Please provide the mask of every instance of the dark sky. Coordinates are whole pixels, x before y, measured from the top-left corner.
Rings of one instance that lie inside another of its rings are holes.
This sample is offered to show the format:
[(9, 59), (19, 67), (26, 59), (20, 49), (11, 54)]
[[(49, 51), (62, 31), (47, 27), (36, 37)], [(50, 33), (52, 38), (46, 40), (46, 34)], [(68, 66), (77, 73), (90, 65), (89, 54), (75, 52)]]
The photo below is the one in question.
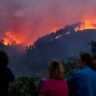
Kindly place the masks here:
[[(6, 38), (11, 40), (12, 38), (12, 42), (16, 41), (16, 39), (21, 40), (20, 44), (21, 43), (22, 43), (26, 45), (34, 42), (37, 38), (47, 34), (51, 32), (52, 31), (56, 31), (54, 30), (59, 29), (68, 24), (77, 23), (75, 22), (86, 20), (84, 19), (89, 19), (93, 21), (91, 22), (95, 22), (96, 20), (95, 18), (96, 14), (96, 10), (95, 3), (96, 5), (96, 0), (0, 0), (0, 37), (1, 37), (0, 39)], [(8, 32), (11, 34), (6, 34)], [(10, 35), (12, 36), (9, 36)]]

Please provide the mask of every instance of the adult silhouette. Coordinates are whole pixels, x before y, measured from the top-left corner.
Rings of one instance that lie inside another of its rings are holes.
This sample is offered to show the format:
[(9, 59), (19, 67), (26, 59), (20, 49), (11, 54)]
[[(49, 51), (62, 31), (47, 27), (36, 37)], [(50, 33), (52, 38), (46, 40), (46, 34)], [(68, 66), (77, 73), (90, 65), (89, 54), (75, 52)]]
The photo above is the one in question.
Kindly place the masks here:
[(9, 60), (7, 55), (6, 52), (2, 51), (0, 51), (0, 96), (8, 96), (8, 92), (9, 82), (13, 81), (14, 80), (14, 76), (12, 72), (11, 71), (7, 66), (9, 64)]
[(44, 81), (42, 85), (41, 86), (39, 93), (39, 96), (68, 96), (68, 88), (66, 80), (64, 78), (64, 68), (61, 62), (56, 60), (53, 60), (49, 65), (49, 69), (48, 67), (49, 71), (49, 79)]
[(76, 72), (70, 77), (68, 78), (70, 93), (69, 91), (70, 95), (71, 96), (96, 96), (96, 70), (95, 72), (94, 67), (92, 62), (92, 58), (90, 54), (86, 53), (85, 53), (81, 55), (80, 58), (83, 63), (84, 66), (79, 70)]

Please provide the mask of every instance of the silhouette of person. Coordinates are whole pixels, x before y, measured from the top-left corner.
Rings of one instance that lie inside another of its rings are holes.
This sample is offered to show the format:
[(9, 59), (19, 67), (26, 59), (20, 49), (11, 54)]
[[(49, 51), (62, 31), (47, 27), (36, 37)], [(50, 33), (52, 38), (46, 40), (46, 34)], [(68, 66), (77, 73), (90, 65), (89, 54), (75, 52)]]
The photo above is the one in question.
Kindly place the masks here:
[(64, 68), (61, 62), (56, 60), (52, 61), (49, 65), (49, 79), (44, 81), (42, 85), (41, 86), (40, 90), (39, 91), (39, 96), (68, 96), (68, 88), (66, 80), (64, 78)]
[(8, 96), (8, 92), (9, 82), (13, 81), (14, 80), (14, 76), (12, 72), (11, 71), (7, 66), (9, 63), (8, 57), (6, 53), (4, 51), (0, 51), (0, 96)]
[(70, 91), (69, 94), (70, 92), (70, 96), (96, 96), (96, 72), (93, 67), (92, 60), (92, 58), (90, 54), (86, 53), (85, 53), (81, 55), (80, 58), (83, 63), (84, 67), (83, 65), (83, 68), (74, 73), (73, 75), (68, 78), (68, 83)]

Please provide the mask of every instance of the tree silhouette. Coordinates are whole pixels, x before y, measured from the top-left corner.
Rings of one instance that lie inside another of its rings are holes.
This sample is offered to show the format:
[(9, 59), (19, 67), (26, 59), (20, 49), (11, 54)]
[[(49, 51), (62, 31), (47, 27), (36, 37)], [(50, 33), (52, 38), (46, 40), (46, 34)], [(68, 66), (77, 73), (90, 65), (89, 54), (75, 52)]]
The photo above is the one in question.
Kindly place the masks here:
[(89, 43), (91, 46), (91, 51), (94, 59), (96, 59), (96, 41), (92, 41)]

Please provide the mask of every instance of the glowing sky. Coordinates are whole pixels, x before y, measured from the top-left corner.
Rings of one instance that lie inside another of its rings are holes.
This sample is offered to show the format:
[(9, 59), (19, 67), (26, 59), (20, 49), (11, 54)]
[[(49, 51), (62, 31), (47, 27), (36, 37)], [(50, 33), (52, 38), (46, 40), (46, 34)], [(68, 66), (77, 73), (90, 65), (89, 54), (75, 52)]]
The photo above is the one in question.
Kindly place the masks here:
[[(58, 29), (59, 29), (68, 24), (76, 23), (76, 22), (85, 20), (89, 19), (93, 21), (92, 22), (96, 23), (95, 20), (96, 12), (96, 8), (95, 3), (96, 5), (96, 0), (0, 0), (0, 40), (5, 39), (10, 41), (8, 42), (15, 43), (13, 42), (18, 43), (18, 42), (21, 44), (28, 45), (32, 43), (40, 37)], [(11, 37), (10, 35), (11, 33)]]

